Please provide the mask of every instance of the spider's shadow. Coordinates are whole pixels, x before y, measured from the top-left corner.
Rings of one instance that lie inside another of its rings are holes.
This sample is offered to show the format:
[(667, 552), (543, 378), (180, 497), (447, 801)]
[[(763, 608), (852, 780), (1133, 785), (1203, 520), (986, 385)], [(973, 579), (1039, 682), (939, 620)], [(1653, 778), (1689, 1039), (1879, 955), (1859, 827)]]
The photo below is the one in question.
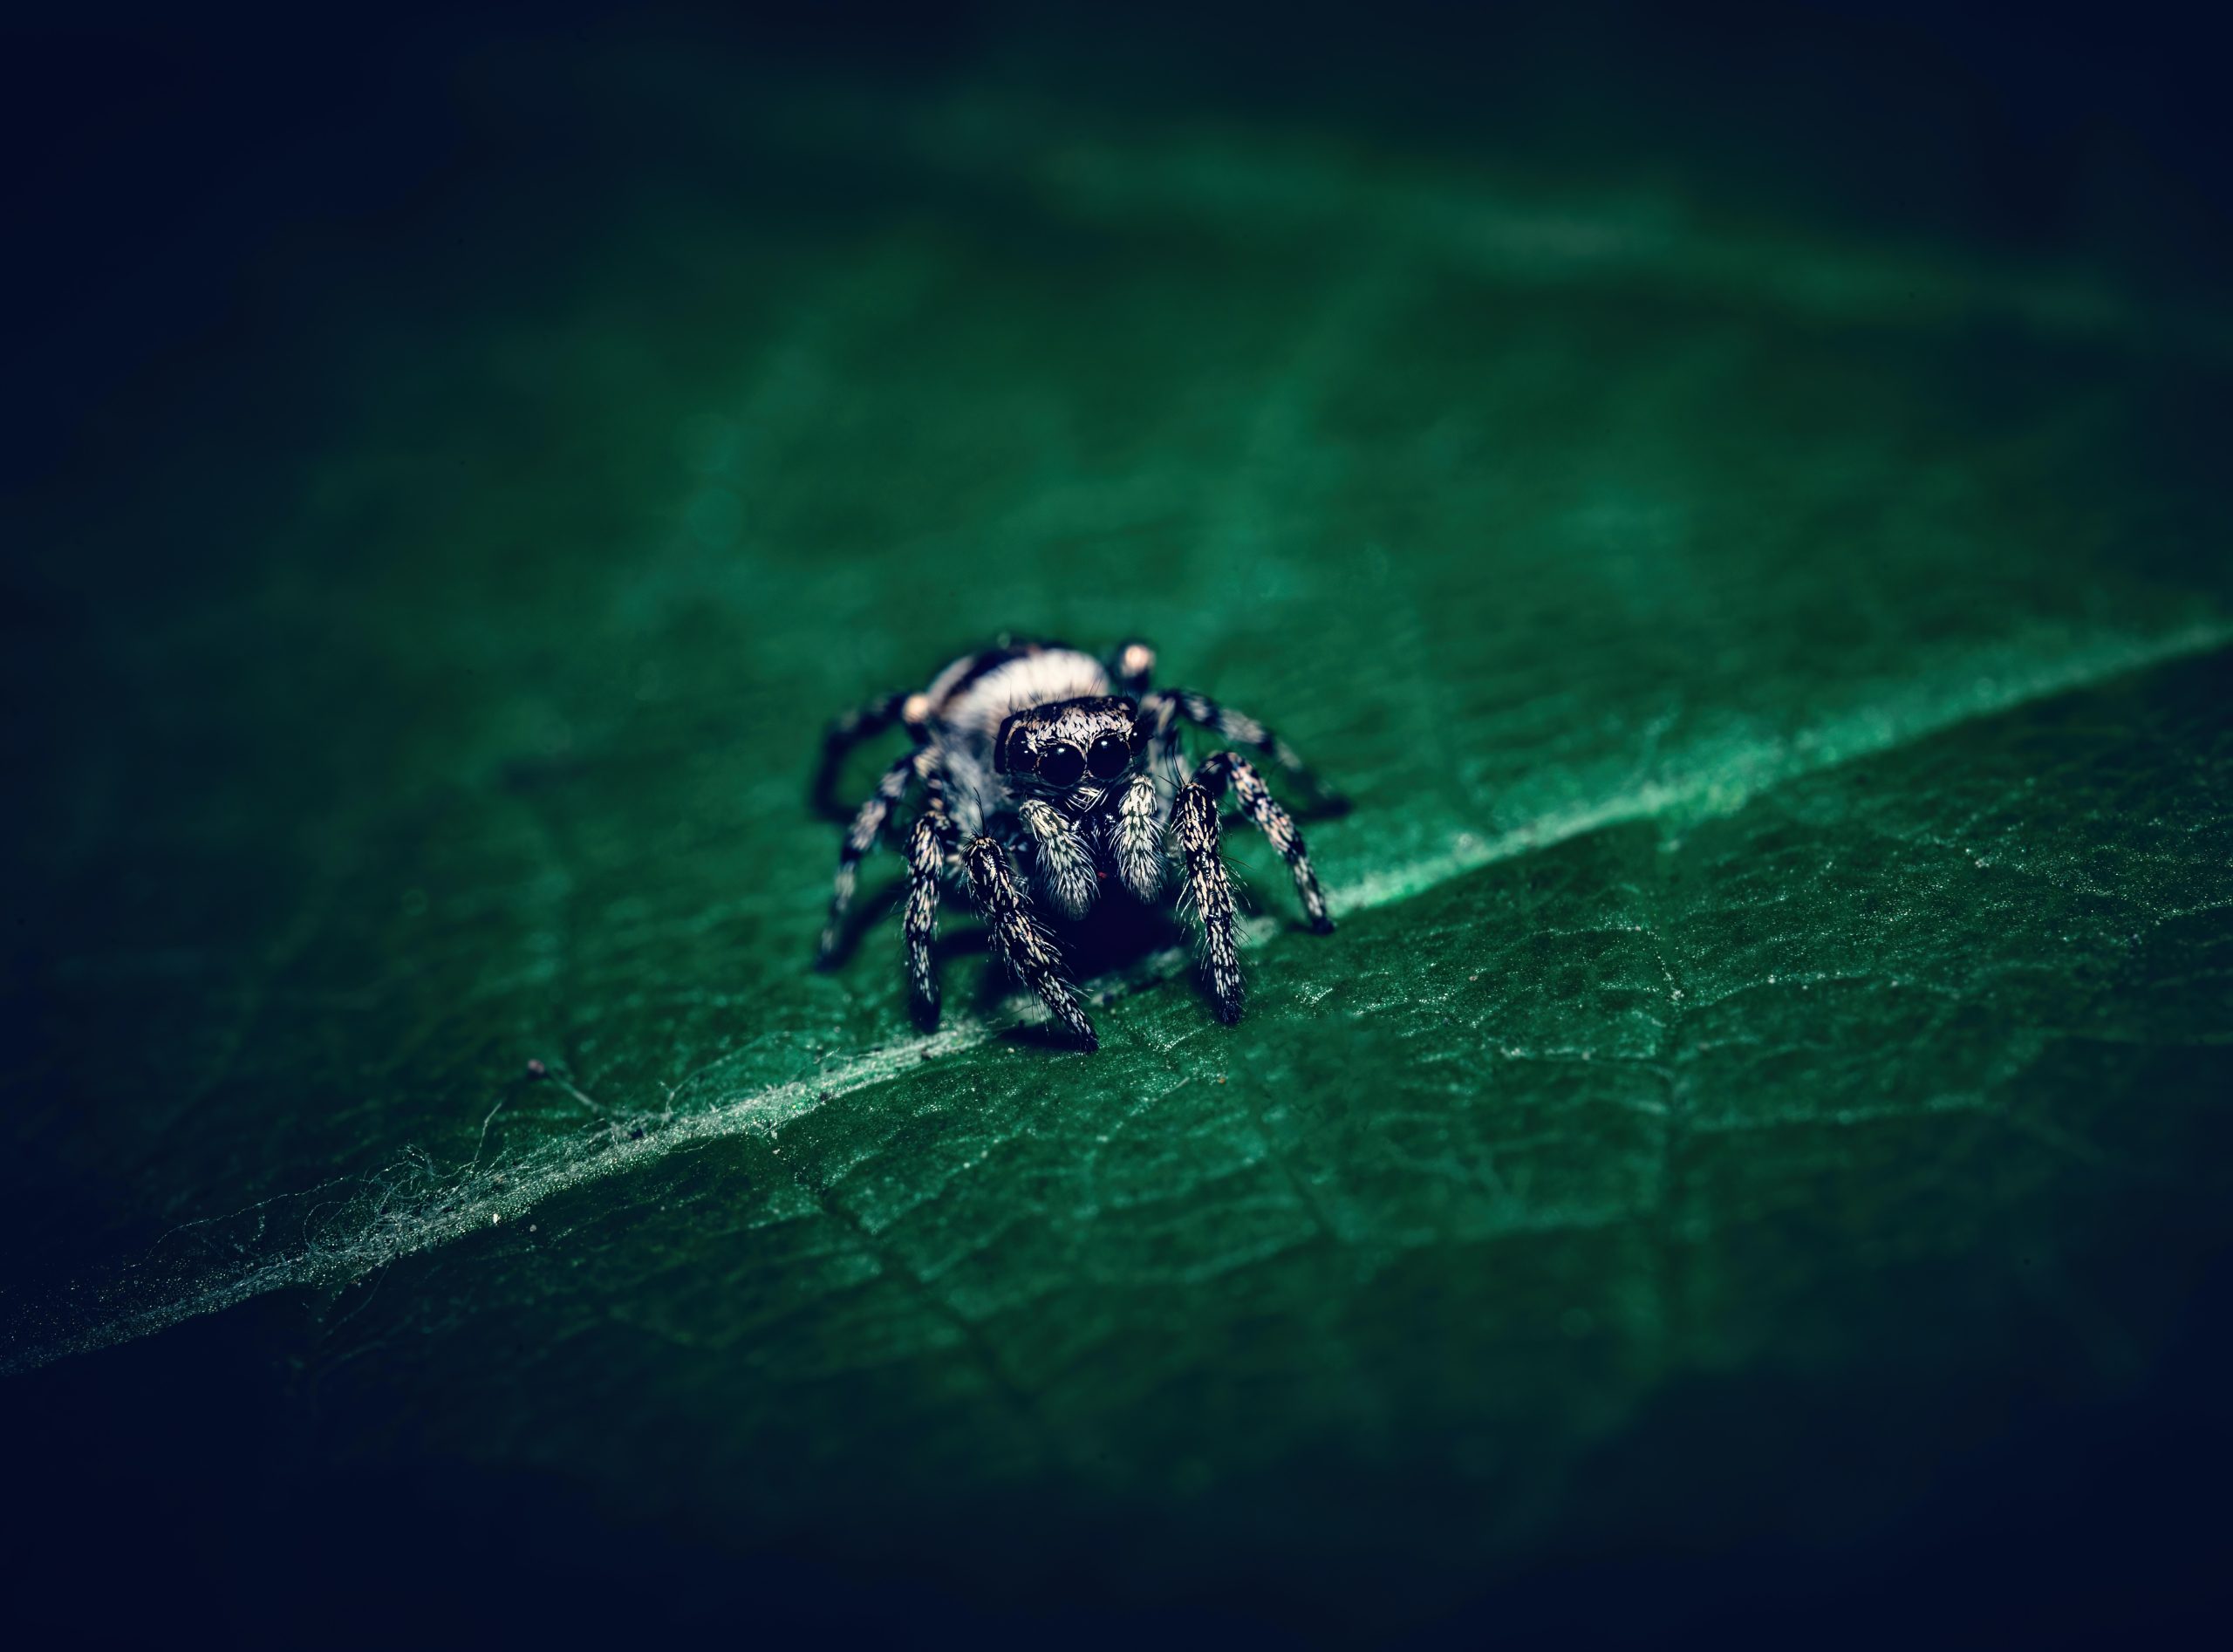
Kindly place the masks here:
[(903, 877), (854, 898), (838, 932), (837, 943), (827, 961), (827, 967), (835, 969), (849, 964), (867, 932), (895, 916), (903, 904), (906, 894), (906, 880)]
[[(1049, 928), (1066, 960), (1066, 974), (1082, 982), (1123, 970), (1188, 942), (1187, 932), (1169, 906), (1144, 905), (1111, 888), (1082, 919), (1062, 919), (1040, 905), (1035, 914)], [(948, 902), (948, 918), (934, 946), (934, 956), (942, 970), (970, 956), (984, 960), (973, 1000), (980, 1013), (990, 1015), (1019, 990), (1012, 975), (990, 955), (989, 933), (964, 902)], [(857, 899), (847, 916), (831, 960), (834, 966), (847, 966), (871, 933), (895, 919), (907, 896), (904, 877)], [(1021, 1041), (1070, 1047), (1059, 1029), (1023, 1025), (1005, 1035)], [(891, 963), (896, 969), (898, 959), (896, 932)]]
[[(896, 968), (900, 954), (896, 919), (907, 898), (907, 880), (903, 877), (857, 898), (848, 911), (828, 966), (833, 969), (847, 967), (871, 932), (891, 925), (891, 959)], [(950, 893), (942, 905), (940, 932), (933, 948), (934, 957), (942, 966), (952, 959), (973, 954), (989, 956), (990, 940), (966, 900), (954, 898)]]
[[(1144, 905), (1114, 889), (1105, 889), (1103, 897), (1082, 919), (1063, 919), (1041, 908), (1038, 914), (1062, 952), (1067, 978), (1078, 984), (1122, 973), (1172, 948), (1187, 945), (1188, 935), (1171, 907)], [(980, 976), (975, 1003), (979, 1014), (990, 1021), (1021, 991), (1015, 979), (988, 954)], [(1065, 1052), (1076, 1051), (1076, 1044), (1066, 1029), (1053, 1022), (1030, 1021), (1007, 1027), (998, 1035), (1003, 1043)], [(989, 939), (986, 931), (974, 927), (953, 938), (956, 952), (966, 950), (989, 954)]]
[[(1041, 903), (1033, 915), (1051, 931), (1065, 960), (1064, 974), (1077, 983), (1120, 973), (1159, 953), (1190, 945), (1192, 936), (1171, 905), (1137, 902), (1112, 884), (1104, 882), (1102, 897), (1082, 919), (1063, 919)], [(1018, 988), (1010, 973), (990, 956), (990, 934), (974, 917), (966, 897), (949, 887), (945, 895), (948, 920), (934, 945), (934, 959), (942, 974), (958, 959), (973, 955), (985, 959), (973, 1000), (980, 1013), (993, 1020)], [(904, 876), (853, 900), (824, 967), (835, 969), (849, 966), (869, 932), (893, 919), (907, 898), (908, 881)], [(1289, 806), (1298, 820), (1324, 820), (1349, 813), (1350, 799), (1322, 786), (1303, 788)], [(1002, 1039), (1020, 1043), (1070, 1048), (1069, 1034), (1051, 1026), (1029, 1023), (1008, 1028)], [(1245, 867), (1234, 866), (1235, 901), (1242, 913), (1261, 909), (1251, 897)], [(1228, 809), (1222, 814), (1221, 827), (1228, 840), (1249, 829), (1246, 819)], [(970, 920), (956, 925), (954, 915)]]

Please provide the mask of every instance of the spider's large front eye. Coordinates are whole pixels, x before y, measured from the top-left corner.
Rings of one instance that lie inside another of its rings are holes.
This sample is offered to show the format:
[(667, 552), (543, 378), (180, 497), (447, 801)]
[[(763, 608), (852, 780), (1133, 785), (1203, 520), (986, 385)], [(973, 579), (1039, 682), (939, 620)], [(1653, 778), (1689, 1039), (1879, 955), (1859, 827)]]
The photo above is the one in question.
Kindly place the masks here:
[(1115, 779), (1123, 773), (1130, 761), (1130, 744), (1120, 735), (1103, 734), (1092, 743), (1088, 758), (1088, 767), (1095, 778), (1104, 782)]
[(1039, 777), (1052, 787), (1064, 788), (1073, 786), (1082, 777), (1086, 768), (1086, 758), (1075, 745), (1062, 741), (1051, 744), (1041, 751), (1036, 772)]

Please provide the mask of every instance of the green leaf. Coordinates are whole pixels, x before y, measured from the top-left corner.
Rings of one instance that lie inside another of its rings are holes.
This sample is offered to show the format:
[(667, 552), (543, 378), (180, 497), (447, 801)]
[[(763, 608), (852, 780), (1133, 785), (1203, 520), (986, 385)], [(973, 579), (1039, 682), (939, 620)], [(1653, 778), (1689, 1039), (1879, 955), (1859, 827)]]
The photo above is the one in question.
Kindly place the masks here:
[[(329, 270), (304, 349), (352, 390), (344, 427), (247, 454), (222, 431), (38, 577), (45, 600), (94, 617), (27, 644), (25, 680), (85, 681), (34, 770), (60, 831), (23, 835), (35, 1040), (15, 1082), (5, 1360), (19, 1371), (136, 1357), (120, 1344), (281, 1291), (291, 1318), (228, 1318), (315, 1444), (287, 1494), (314, 1505), (338, 1465), (418, 1460), (563, 1478), (743, 1546), (803, 1540), (1037, 1587), (1080, 1569), (1149, 1600), (1279, 1569), (1296, 1612), (1430, 1604), (1533, 1560), (1683, 1528), (1699, 1541), (1758, 1532), (1766, 1508), (1825, 1532), (1905, 1505), (2016, 1378), (2064, 1396), (2112, 1393), (2154, 1367), (2209, 1256), (2233, 1236), (2233, 734), (2222, 321), (2177, 316), (1961, 253), (1711, 225), (1615, 195), (1557, 200), (1394, 153), (1325, 157), (1235, 133), (1160, 138), (1083, 117), (1058, 162), (998, 140), (1016, 112), (991, 97), (925, 112), (893, 141), (773, 105), (653, 206), (589, 203), (612, 230), (552, 273), (417, 310)], [(835, 839), (802, 802), (822, 719), (1000, 630), (1158, 641), (1167, 673), (1270, 720), (1357, 802), (1308, 831), (1342, 926), (1301, 933), (1272, 857), (1233, 841), (1258, 900), (1247, 1019), (1224, 1029), (1160, 942), (1097, 975), (1099, 1055), (1055, 1049), (964, 944), (939, 1034), (910, 1027), (891, 929), (870, 929), (835, 976), (807, 971)], [(809, 203), (778, 187), (802, 149), (841, 182)]]

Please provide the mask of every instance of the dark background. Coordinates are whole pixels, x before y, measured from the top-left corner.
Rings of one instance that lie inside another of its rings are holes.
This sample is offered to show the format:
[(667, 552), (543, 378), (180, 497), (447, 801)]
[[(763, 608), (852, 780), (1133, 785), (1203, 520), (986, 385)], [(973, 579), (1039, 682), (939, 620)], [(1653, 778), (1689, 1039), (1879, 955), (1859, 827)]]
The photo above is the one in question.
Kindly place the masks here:
[[(1427, 5), (1033, 8), (935, 3), (786, 8), (388, 6), (158, 12), (11, 23), (4, 38), (10, 358), (3, 450), (11, 504), (34, 529), (10, 536), (10, 647), (20, 662), (58, 614), (70, 517), (87, 501), (174, 485), (195, 461), (181, 429), (299, 449), (346, 420), (313, 373), (235, 372), (230, 364), (334, 352), (349, 323), (318, 290), (245, 293), (244, 276), (278, 243), (313, 249), (314, 267), (396, 273), (398, 304), (439, 311), (448, 293), (419, 290), (440, 236), (456, 281), (477, 294), (533, 293), (566, 229), (686, 157), (686, 126), (615, 126), (557, 72), (532, 121), (490, 130), (450, 95), (468, 65), (587, 63), (625, 43), (757, 78), (827, 77), (899, 98), (993, 64), (1013, 83), (1084, 87), (1137, 113), (1185, 109), (1460, 155), (1497, 154), (1556, 179), (1648, 157), (1654, 174), (1780, 222), (2086, 263), (2174, 305), (2223, 297), (2233, 199), (2223, 32), (2183, 6), (2057, 7), (2009, 14), (1932, 4), (1492, 7), (1460, 20)], [(271, 1371), (293, 1310), (271, 1299), (113, 1352), (10, 1378), (8, 1411), (27, 1470), (8, 1485), (10, 1615), (51, 1632), (357, 1642), (638, 1635), (678, 1623), (727, 1638), (945, 1625), (1103, 1641), (1313, 1633), (1213, 1590), (1109, 1616), (1042, 1597), (992, 1612), (982, 1591), (899, 1569), (867, 1579), (825, 1546), (736, 1553), (707, 1535), (625, 1515), (564, 1483), (453, 1464), (326, 1478), (274, 1415)], [(2223, 1602), (2229, 1553), (2222, 1498), (2193, 1493), (2233, 1471), (2223, 1392), (2233, 1363), (2233, 1278), (2218, 1267), (2142, 1382), (2112, 1402), (2051, 1410), (1991, 1446), (1953, 1457), (1928, 1499), (1839, 1551), (1792, 1550), (1768, 1532), (1696, 1553), (1581, 1554), (1479, 1593), (1457, 1614), (1465, 1632), (1517, 1639), (2044, 1644), (2173, 1628)], [(8, 750), (22, 773), (85, 730), (48, 719), (18, 677)], [(1666, 1398), (1673, 1437), (1724, 1431), (1704, 1390)], [(50, 1191), (55, 1204), (11, 1212), (23, 1232), (76, 1212), (79, 1192)], [(150, 558), (147, 590), (194, 589), (199, 570)], [(28, 950), (10, 960), (19, 989), (38, 970)], [(1673, 1455), (1661, 1473), (1714, 1473)]]
[(371, 256), (442, 220), (444, 201), (475, 189), (544, 195), (623, 188), (674, 135), (609, 130), (557, 95), (549, 128), (505, 134), (468, 127), (447, 95), (461, 65), (553, 41), (656, 41), (752, 72), (847, 72), (904, 91), (995, 56), (1054, 79), (1087, 71), (1146, 106), (1219, 106), (1246, 118), (1296, 118), (1538, 159), (1583, 174), (1594, 162), (1638, 156), (1808, 217), (1918, 232), (1951, 229), (2014, 249), (2097, 256), (2209, 290), (2226, 279), (2224, 212), (2233, 202), (2233, 133), (2214, 79), (2228, 32), (2207, 8), (2158, 4), (2029, 8), (2018, 24), (1989, 8), (1921, 4), (1482, 6), (1184, 6), (873, 5), (349, 6), (319, 10), (106, 8), (97, 23), (61, 17), (10, 25), (8, 211), (24, 249), (9, 272), (20, 324), (8, 458), (38, 476), (65, 462), (100, 412), (270, 320), (242, 315), (233, 285), (244, 262), (277, 234), (311, 228)]

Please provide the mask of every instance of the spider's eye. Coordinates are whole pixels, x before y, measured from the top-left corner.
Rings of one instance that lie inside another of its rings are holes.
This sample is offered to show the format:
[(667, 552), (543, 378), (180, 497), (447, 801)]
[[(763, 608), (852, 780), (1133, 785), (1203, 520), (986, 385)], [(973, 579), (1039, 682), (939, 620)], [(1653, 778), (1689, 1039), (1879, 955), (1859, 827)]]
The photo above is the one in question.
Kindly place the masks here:
[(1129, 741), (1117, 734), (1103, 734), (1092, 743), (1088, 758), (1088, 767), (1096, 779), (1106, 782), (1114, 779), (1122, 774), (1130, 762), (1131, 754)]
[(1076, 746), (1065, 741), (1058, 741), (1048, 746), (1041, 752), (1036, 771), (1039, 777), (1051, 786), (1064, 788), (1075, 785), (1084, 775), (1087, 760)]

